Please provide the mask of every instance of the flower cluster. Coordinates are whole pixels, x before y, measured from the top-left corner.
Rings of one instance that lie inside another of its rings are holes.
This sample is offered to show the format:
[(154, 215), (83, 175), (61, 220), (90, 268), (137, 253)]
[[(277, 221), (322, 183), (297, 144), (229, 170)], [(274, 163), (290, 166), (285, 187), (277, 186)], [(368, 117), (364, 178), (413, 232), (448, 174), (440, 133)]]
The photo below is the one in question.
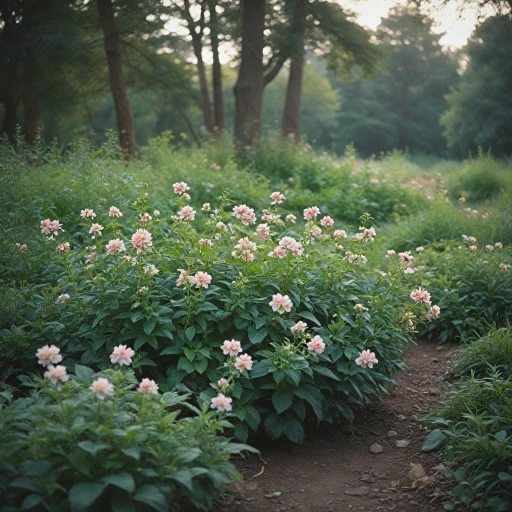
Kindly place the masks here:
[(239, 239), (232, 252), (233, 257), (242, 259), (247, 262), (253, 261), (255, 258), (255, 253), (257, 249), (256, 244), (249, 240), (249, 239), (245, 237), (240, 239)]
[(282, 259), (285, 258), (288, 254), (292, 254), (297, 257), (302, 256), (303, 252), (303, 247), (301, 243), (293, 238), (288, 236), (281, 238), (278, 246), (273, 250), (269, 254), (270, 257)]
[(235, 207), (234, 206), (232, 215), (241, 220), (242, 224), (248, 226), (246, 225), (253, 224), (256, 220), (256, 216), (254, 210), (243, 204)]
[(268, 303), (272, 308), (272, 310), (281, 314), (285, 312), (290, 312), (293, 304), (290, 298), (286, 295), (282, 296), (279, 292), (278, 294), (273, 295), (272, 300)]

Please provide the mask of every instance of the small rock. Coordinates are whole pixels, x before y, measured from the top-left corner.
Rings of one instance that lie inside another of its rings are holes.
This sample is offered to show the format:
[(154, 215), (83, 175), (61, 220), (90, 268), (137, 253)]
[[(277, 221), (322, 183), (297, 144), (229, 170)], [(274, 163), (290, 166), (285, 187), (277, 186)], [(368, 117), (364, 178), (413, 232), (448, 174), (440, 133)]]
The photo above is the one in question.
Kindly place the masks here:
[(433, 395), (441, 395), (442, 392), (440, 388), (430, 388), (429, 391), (430, 394)]
[(400, 480), (395, 480), (390, 482), (390, 486), (391, 488), (395, 488), (399, 486), (400, 484)]
[(404, 448), (408, 446), (410, 443), (410, 441), (408, 440), (399, 440), (395, 443), (397, 448)]
[(361, 487), (354, 488), (346, 490), (345, 493), (346, 494), (353, 496), (361, 496), (366, 495), (370, 493), (370, 489), (369, 488), (365, 486), (361, 486)]
[(276, 491), (269, 494), (265, 495), (266, 498), (273, 498), (281, 496), (281, 492), (280, 491)]
[(421, 478), (412, 482), (411, 487), (411, 488), (416, 489), (421, 489), (425, 487), (431, 483), (434, 479), (434, 477), (432, 476), (425, 476)]
[(383, 448), (380, 444), (376, 443), (374, 443), (369, 447), (369, 451), (374, 454), (378, 454), (383, 452)]
[(441, 463), (436, 466), (432, 468), (432, 470), (437, 471), (443, 471), (447, 469), (445, 465), (442, 463)]
[(432, 358), (432, 362), (436, 362), (435, 363), (439, 362), (439, 359), (437, 358)]
[(397, 435), (396, 431), (392, 430), (389, 430), (387, 433), (388, 437), (393, 437), (397, 436)]
[(367, 474), (365, 474), (361, 476), (360, 480), (363, 481), (369, 481), (373, 480), (371, 476)]
[(403, 421), (405, 421), (406, 417), (403, 415), (399, 415), (397, 416), (398, 420)]
[(425, 471), (422, 465), (420, 464), (413, 464), (411, 468), (408, 475), (410, 481), (413, 482), (422, 478), (426, 475)]
[(444, 347), (440, 345), (441, 346), (436, 347), (436, 351), (440, 351), (444, 349)]

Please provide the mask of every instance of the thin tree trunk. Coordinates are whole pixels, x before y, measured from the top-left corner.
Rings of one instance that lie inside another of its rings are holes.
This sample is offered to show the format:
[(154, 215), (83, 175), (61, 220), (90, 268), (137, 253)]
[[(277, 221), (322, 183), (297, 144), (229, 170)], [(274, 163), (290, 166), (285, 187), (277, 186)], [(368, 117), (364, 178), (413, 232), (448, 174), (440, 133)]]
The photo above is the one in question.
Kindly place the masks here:
[(135, 131), (133, 114), (131, 104), (128, 96), (125, 78), (123, 71), (122, 57), (119, 36), (116, 27), (114, 11), (112, 0), (97, 0), (98, 12), (104, 35), (104, 45), (106, 53), (109, 73), (109, 78), (110, 86), (114, 102), (120, 143), (125, 153), (125, 157), (129, 160), (135, 157), (136, 151)]
[(200, 88), (204, 123), (206, 128), (209, 133), (212, 133), (214, 125), (213, 116), (207, 82), (205, 67), (202, 55), (202, 36), (194, 33), (192, 33), (194, 53), (197, 61), (197, 65)]
[(261, 135), (261, 116), (264, 82), (263, 50), (264, 44), (264, 27), (266, 0), (242, 0), (242, 39), (241, 62), (237, 81), (234, 87), (235, 101), (235, 140), (238, 146), (250, 145), (253, 141)]
[(214, 119), (215, 129), (219, 132), (224, 130), (225, 126), (224, 111), (224, 105), (222, 85), (222, 79), (221, 66), (219, 57), (218, 24), (216, 9), (217, 0), (209, 0), (211, 42), (213, 61), (212, 71), (213, 73), (213, 81), (212, 79), (213, 89)]
[(305, 7), (308, 0), (298, 0), (294, 17), (294, 38), (295, 47), (292, 55), (282, 122), (282, 136), (286, 137), (293, 136), (297, 141), (299, 138), (299, 125), (303, 75), (304, 61), (305, 57), (304, 42), (306, 16)]
[(1, 133), (7, 135), (9, 141), (13, 144), (15, 143), (16, 133), (16, 129), (18, 122), (18, 113), (19, 97), (17, 84), (18, 78), (18, 64), (12, 56), (5, 65), (7, 81), (6, 85), (4, 101), (4, 118)]
[(36, 62), (34, 55), (33, 49), (28, 48), (25, 63), (23, 95), (24, 132), (26, 142), (29, 147), (33, 146), (37, 135), (39, 116), (39, 112), (37, 92), (35, 83), (37, 75)]

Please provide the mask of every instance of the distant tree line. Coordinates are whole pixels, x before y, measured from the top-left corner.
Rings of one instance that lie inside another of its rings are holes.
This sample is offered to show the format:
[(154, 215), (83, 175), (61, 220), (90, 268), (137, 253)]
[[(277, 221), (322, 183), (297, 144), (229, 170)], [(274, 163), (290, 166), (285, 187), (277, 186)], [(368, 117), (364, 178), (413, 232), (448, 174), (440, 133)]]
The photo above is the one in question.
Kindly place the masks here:
[[(331, 0), (97, 0), (0, 0), (0, 107), (1, 131), (13, 142), (19, 125), (28, 144), (33, 144), (40, 126), (47, 140), (55, 136), (66, 144), (88, 131), (103, 134), (107, 128), (116, 128), (127, 159), (135, 157), (137, 145), (168, 129), (200, 144), (205, 136), (216, 137), (225, 131), (232, 133), (239, 151), (253, 144), (266, 130), (280, 131), (283, 137), (297, 140), (304, 134), (313, 144), (340, 151), (351, 141), (365, 157), (398, 148), (427, 154), (464, 156), (482, 146), (504, 156), (512, 153), (512, 106), (509, 92), (512, 88), (512, 26), (510, 1), (467, 0), (480, 7), (492, 3), (501, 12), (478, 26), (464, 52), (452, 53), (442, 47), (439, 34), (432, 32), (433, 20), (424, 14), (420, 0), (392, 9), (374, 33), (358, 25), (353, 14)], [(230, 61), (222, 65), (221, 58), (229, 53)]]

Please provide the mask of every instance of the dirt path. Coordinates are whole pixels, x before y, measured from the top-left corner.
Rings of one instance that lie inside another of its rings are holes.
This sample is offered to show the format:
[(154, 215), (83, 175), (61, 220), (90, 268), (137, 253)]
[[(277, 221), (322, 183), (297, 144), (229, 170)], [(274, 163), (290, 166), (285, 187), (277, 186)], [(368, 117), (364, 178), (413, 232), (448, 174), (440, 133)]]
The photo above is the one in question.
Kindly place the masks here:
[[(303, 512), (333, 512), (351, 510), (411, 512), (440, 511), (446, 499), (447, 483), (438, 471), (439, 460), (435, 454), (421, 453), (421, 446), (425, 437), (425, 428), (418, 420), (442, 400), (443, 379), (447, 377), (455, 351), (454, 347), (437, 345), (430, 342), (421, 342), (407, 353), (405, 360), (411, 371), (398, 376), (396, 388), (380, 403), (359, 412), (353, 425), (328, 425), (320, 428), (300, 446), (285, 444), (260, 447), (262, 460), (254, 456), (237, 464), (246, 482), (234, 488), (215, 508), (216, 512), (294, 511)], [(421, 464), (427, 476), (413, 485), (421, 488), (412, 488), (409, 473), (413, 464)], [(382, 453), (371, 453), (369, 447), (377, 442), (382, 448)]]

